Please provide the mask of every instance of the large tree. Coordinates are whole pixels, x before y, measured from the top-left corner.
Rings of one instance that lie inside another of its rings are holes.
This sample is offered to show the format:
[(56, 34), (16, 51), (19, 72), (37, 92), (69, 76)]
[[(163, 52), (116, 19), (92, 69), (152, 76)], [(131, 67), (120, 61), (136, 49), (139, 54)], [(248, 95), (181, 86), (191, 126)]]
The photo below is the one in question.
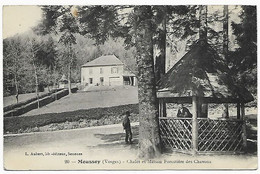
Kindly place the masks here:
[(256, 10), (256, 6), (242, 6), (242, 11), (240, 15), (241, 20), (242, 21), (238, 23), (232, 22), (232, 26), (233, 32), (236, 37), (236, 40), (239, 47), (233, 52), (230, 53), (230, 60), (229, 60), (232, 66), (232, 68), (231, 69), (235, 76), (237, 76), (240, 83), (244, 84), (247, 87), (254, 93), (256, 93), (257, 79), (257, 29), (256, 24), (257, 26)]
[(63, 46), (61, 50), (62, 54), (58, 54), (62, 56), (60, 60), (63, 65), (63, 67), (66, 67), (67, 76), (68, 82), (69, 94), (71, 94), (71, 74), (73, 62), (75, 61), (75, 53), (74, 53), (72, 48), (76, 43), (76, 34), (79, 33), (79, 27), (77, 23), (76, 17), (78, 16), (77, 11), (74, 10), (74, 6), (44, 6), (42, 7), (43, 13), (43, 18), (42, 22), (33, 30), (39, 35), (54, 34), (58, 37), (58, 42), (62, 44)]
[(153, 48), (154, 24), (152, 19), (153, 15), (152, 6), (141, 6), (134, 8), (133, 21), (135, 33), (135, 37), (136, 41), (135, 44), (137, 52), (136, 60), (138, 69), (138, 81), (139, 115), (139, 124), (140, 122), (139, 131), (139, 158), (152, 158), (156, 156), (161, 153), (160, 141), (159, 132), (158, 111), (158, 107), (156, 101), (156, 92), (154, 67), (153, 54)]
[[(51, 37), (47, 37), (43, 36), (39, 37), (35, 35), (31, 32), (28, 32), (4, 39), (3, 45), (4, 47), (4, 83), (5, 89), (15, 89), (16, 92), (10, 91), (9, 95), (15, 93), (18, 99), (18, 94), (26, 93), (35, 92), (35, 79), (31, 77), (35, 77), (35, 72), (33, 69), (32, 58), (35, 59), (36, 64), (37, 68), (38, 80), (38, 88), (40, 91), (45, 89), (43, 88), (52, 83), (52, 74), (53, 68), (55, 64), (56, 58), (56, 46), (54, 41)], [(14, 87), (6, 87), (10, 85)], [(33, 51), (34, 54), (32, 56), (32, 49)]]
[(12, 94), (13, 91), (8, 91), (10, 90), (9, 88), (13, 86), (15, 87), (15, 92), (17, 104), (19, 101), (19, 95), (22, 91), (19, 90), (23, 87), (22, 80), (25, 74), (25, 69), (24, 64), (25, 62), (22, 56), (21, 57), (22, 45), (21, 38), (19, 37), (15, 37), (13, 38), (5, 39), (3, 42), (3, 58), (4, 78), (4, 90), (6, 94), (8, 94), (6, 93)]
[(155, 53), (157, 53), (155, 56), (155, 65), (156, 81), (160, 80), (160, 79), (166, 72), (166, 48), (173, 43), (167, 39), (167, 37), (170, 32), (172, 25), (172, 21), (175, 20), (175, 17), (182, 17), (189, 12), (189, 7), (187, 6), (168, 6), (164, 5), (166, 6), (153, 6), (153, 16), (155, 24), (155, 31), (153, 39)]

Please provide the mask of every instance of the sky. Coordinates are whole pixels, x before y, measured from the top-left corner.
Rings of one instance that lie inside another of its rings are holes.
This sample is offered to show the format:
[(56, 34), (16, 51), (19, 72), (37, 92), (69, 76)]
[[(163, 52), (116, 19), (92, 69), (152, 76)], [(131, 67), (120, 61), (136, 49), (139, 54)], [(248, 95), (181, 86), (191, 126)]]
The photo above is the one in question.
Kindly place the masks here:
[(14, 35), (18, 33), (22, 33), (27, 31), (32, 27), (36, 26), (40, 20), (42, 15), (42, 11), (41, 11), (40, 7), (36, 6), (32, 6), (26, 5), (28, 6), (4, 6), (3, 9), (3, 38), (6, 38)]
[[(3, 9), (3, 38), (6, 38), (14, 35), (18, 33), (22, 33), (27, 31), (31, 29), (32, 27), (36, 26), (41, 19), (42, 15), (42, 11), (41, 11), (40, 7), (31, 5), (24, 5), (22, 6), (15, 5), (11, 6), (4, 6)], [(216, 8), (220, 8), (217, 6), (209, 7), (210, 11), (210, 8), (214, 9), (214, 7)], [(238, 9), (237, 12), (239, 11)]]

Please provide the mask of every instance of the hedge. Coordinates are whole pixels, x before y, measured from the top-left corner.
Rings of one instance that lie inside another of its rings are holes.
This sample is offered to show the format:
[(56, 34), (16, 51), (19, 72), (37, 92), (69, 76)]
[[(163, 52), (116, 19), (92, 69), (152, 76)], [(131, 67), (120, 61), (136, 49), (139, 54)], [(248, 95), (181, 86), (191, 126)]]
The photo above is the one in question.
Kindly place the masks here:
[[(32, 102), (38, 99), (36, 98), (38, 97), (34, 97), (32, 98), (31, 98), (27, 100), (17, 103), (9, 105), (5, 107), (4, 108), (4, 112), (7, 112), (19, 107), (23, 106)], [(63, 89), (58, 89), (56, 90), (54, 89), (52, 90), (48, 93), (40, 95), (39, 98), (40, 99), (50, 95), (56, 92), (57, 90), (57, 92), (62, 90)]]
[(127, 111), (130, 111), (131, 113), (138, 114), (139, 109), (138, 108), (138, 104), (130, 104), (128, 105), (123, 105), (111, 107), (101, 108), (96, 108), (84, 110), (80, 110), (68, 112), (58, 113), (50, 113), (38, 115), (31, 116), (27, 116), (9, 117), (4, 118), (4, 133), (18, 133), (20, 129), (21, 130), (25, 130), (28, 128), (33, 128), (47, 125), (53, 123), (62, 123), (67, 121), (70, 122), (77, 121), (81, 119), (87, 119), (91, 120), (95, 119), (99, 119), (105, 116), (122, 115)]
[[(25, 105), (22, 105), (17, 108), (17, 105), (16, 108), (4, 113), (4, 117), (7, 117), (18, 116), (28, 112), (34, 109), (37, 109), (38, 107), (38, 102), (36, 97), (36, 100), (34, 100), (30, 99), (25, 102), (22, 103)], [(50, 95), (45, 94), (40, 97), (39, 102), (40, 107), (44, 106), (56, 100), (57, 97), (57, 100), (69, 94), (69, 93), (68, 89), (64, 89), (62, 90), (58, 89), (60, 90), (56, 93), (47, 93)], [(29, 104), (28, 101), (31, 101)], [(75, 88), (74, 91), (76, 91)], [(19, 105), (21, 104), (19, 103), (18, 103)], [(34, 97), (33, 99), (35, 99)]]

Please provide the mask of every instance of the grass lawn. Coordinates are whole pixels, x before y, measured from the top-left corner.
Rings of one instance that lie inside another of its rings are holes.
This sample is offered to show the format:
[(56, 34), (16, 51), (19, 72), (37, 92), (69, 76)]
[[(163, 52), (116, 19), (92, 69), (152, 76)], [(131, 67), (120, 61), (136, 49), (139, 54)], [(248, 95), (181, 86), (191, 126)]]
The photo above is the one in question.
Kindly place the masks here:
[[(4, 107), (12, 104), (16, 104), (17, 102), (16, 103), (16, 99), (15, 95), (11, 95), (13, 96), (4, 97), (3, 99), (3, 103)], [(26, 94), (19, 94), (18, 100), (20, 101), (18, 102), (22, 102), (25, 101), (34, 97), (36, 97), (36, 94), (34, 93), (28, 93)], [(46, 90), (44, 92), (40, 92), (39, 95), (41, 95), (49, 92)]]
[[(69, 96), (66, 96), (61, 99), (42, 107), (38, 109), (35, 109), (21, 116), (17, 117), (4, 118), (4, 132), (8, 133), (27, 132), (31, 132), (31, 129), (36, 129), (33, 131), (41, 131), (38, 127), (49, 125), (52, 127), (51, 130), (84, 127), (107, 124), (113, 124), (121, 122), (122, 113), (128, 110), (133, 113), (138, 113), (138, 102), (137, 87), (124, 86), (126, 87), (120, 87), (114, 88), (110, 90), (102, 91), (83, 92), (73, 93)], [(48, 131), (51, 128), (47, 127)], [(69, 122), (69, 125), (66, 123)]]
[(127, 86), (123, 86), (125, 87), (116, 87), (112, 89), (104, 91), (82, 92), (73, 93), (69, 96), (66, 96), (61, 99), (42, 107), (38, 109), (36, 109), (24, 114), (23, 116), (28, 116), (44, 114), (49, 113), (58, 113), (74, 111), (79, 110), (83, 110), (92, 108), (107, 107), (123, 105), (130, 104), (134, 104), (138, 103), (138, 91), (137, 87)]

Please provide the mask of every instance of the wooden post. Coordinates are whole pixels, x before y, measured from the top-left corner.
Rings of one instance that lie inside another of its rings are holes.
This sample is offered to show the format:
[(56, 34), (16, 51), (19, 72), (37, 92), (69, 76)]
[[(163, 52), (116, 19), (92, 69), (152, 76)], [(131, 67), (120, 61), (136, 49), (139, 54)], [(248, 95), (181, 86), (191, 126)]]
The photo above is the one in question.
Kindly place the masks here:
[(200, 118), (201, 118), (202, 114), (202, 101), (200, 97), (198, 97), (197, 100), (197, 117)]
[(224, 104), (225, 110), (225, 117), (228, 118), (229, 118), (229, 107), (228, 103), (226, 103)]
[(208, 103), (204, 103), (203, 105), (202, 103), (202, 110), (203, 116), (204, 118), (208, 118)]
[(240, 116), (240, 103), (237, 103), (237, 119), (238, 119), (242, 118)]
[(162, 102), (163, 104), (163, 99), (159, 99), (159, 117), (164, 117), (163, 112), (163, 107)]
[(245, 111), (244, 103), (241, 103), (241, 113), (242, 121), (243, 119), (244, 121)]
[(192, 98), (192, 116), (193, 114), (192, 119), (192, 154), (195, 155), (197, 153), (198, 149), (198, 124), (197, 120), (198, 114), (197, 116), (198, 112), (198, 109), (197, 111), (198, 103), (197, 98), (198, 97), (194, 96)]
[(245, 110), (244, 103), (241, 103), (241, 118), (243, 122), (242, 123), (242, 132), (243, 146), (244, 152), (246, 152), (247, 148), (247, 143), (246, 130), (245, 115)]
[(166, 104), (164, 100), (165, 99), (159, 99), (159, 117), (167, 117), (166, 108)]
[(129, 76), (129, 82), (130, 84), (128, 85), (133, 86), (131, 76)]
[(164, 99), (162, 104), (163, 112), (163, 116), (166, 117), (167, 117), (166, 103)]
[(207, 103), (203, 103), (203, 99), (204, 98), (200, 97), (198, 99), (198, 105), (197, 103), (198, 107), (197, 105), (198, 111), (197, 109), (198, 115), (197, 113), (198, 117), (199, 118), (207, 118), (208, 116), (208, 104)]

